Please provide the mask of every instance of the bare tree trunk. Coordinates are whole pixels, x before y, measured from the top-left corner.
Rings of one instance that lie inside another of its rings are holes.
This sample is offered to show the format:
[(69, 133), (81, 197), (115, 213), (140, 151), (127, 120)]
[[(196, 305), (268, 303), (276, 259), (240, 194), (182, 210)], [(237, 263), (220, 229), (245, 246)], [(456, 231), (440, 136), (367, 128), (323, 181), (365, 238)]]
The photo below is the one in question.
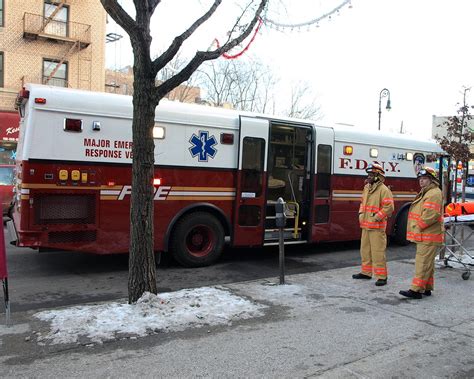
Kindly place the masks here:
[[(150, 47), (152, 39), (150, 33), (150, 20), (161, 0), (134, 1), (136, 14), (134, 19), (123, 9), (118, 0), (100, 0), (106, 11), (130, 36), (134, 53), (134, 84), (133, 107), (133, 145), (132, 190), (130, 216), (131, 222), (128, 291), (129, 289), (129, 303), (135, 303), (145, 291), (157, 293), (154, 254), (154, 231), (153, 227), (154, 209), (153, 197), (154, 151), (153, 131), (155, 108), (164, 96), (184, 82), (188, 80), (204, 61), (216, 59), (241, 43), (248, 37), (257, 24), (269, 0), (259, 0), (258, 8), (252, 10), (253, 1), (247, 6), (233, 27), (226, 42), (215, 50), (205, 51), (198, 51), (182, 70), (158, 86), (155, 83), (157, 75), (177, 54), (185, 41), (204, 23), (213, 15), (223, 0), (214, 0), (208, 10), (198, 18), (181, 34), (176, 36), (166, 51), (152, 61), (150, 57)], [(240, 33), (239, 22), (248, 10), (253, 16)]]
[(155, 101), (152, 97), (154, 92), (154, 82), (144, 73), (148, 70), (143, 67), (143, 62), (136, 60), (134, 68), (133, 125), (133, 146), (132, 150), (133, 156), (132, 183), (131, 206), (130, 214), (131, 220), (128, 291), (129, 295), (129, 303), (135, 303), (141, 296), (145, 292), (157, 293), (154, 251), (154, 232), (153, 228), (154, 206), (153, 198), (154, 194), (153, 180), (154, 172), (154, 147), (153, 132), (155, 108)]

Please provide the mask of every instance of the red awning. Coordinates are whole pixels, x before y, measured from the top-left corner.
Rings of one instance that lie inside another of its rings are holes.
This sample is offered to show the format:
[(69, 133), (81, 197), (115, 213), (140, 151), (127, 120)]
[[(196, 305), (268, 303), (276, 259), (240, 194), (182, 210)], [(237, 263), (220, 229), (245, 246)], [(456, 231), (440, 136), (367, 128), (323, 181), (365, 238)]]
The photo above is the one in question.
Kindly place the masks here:
[(19, 133), (19, 124), (20, 118), (18, 113), (10, 112), (0, 112), (0, 141), (6, 141), (17, 142)]

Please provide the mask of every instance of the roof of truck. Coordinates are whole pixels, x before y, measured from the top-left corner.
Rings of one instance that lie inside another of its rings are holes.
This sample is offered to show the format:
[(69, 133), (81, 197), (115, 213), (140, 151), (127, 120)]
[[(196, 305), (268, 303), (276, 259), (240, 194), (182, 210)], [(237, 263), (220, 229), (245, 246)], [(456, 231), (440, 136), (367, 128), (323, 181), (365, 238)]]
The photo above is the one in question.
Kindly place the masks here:
[[(320, 125), (310, 120), (306, 120), (247, 112), (195, 104), (184, 103), (163, 99), (158, 106), (155, 118), (157, 122), (175, 123), (202, 126), (238, 129), (240, 116), (245, 116), (266, 118), (280, 122), (300, 123), (317, 127), (334, 130), (335, 140), (341, 142), (367, 144), (375, 146), (387, 146), (424, 151), (442, 151), (434, 140), (415, 138), (409, 135), (391, 133), (377, 130), (368, 131), (356, 126), (352, 126), (336, 124), (329, 126)], [(91, 114), (109, 117), (132, 119), (133, 115), (132, 97), (102, 92), (96, 92), (35, 84), (27, 84), (26, 89), (30, 91), (30, 97), (40, 97), (46, 99), (46, 104), (37, 105), (32, 102), (32, 106), (45, 110), (82, 114)]]

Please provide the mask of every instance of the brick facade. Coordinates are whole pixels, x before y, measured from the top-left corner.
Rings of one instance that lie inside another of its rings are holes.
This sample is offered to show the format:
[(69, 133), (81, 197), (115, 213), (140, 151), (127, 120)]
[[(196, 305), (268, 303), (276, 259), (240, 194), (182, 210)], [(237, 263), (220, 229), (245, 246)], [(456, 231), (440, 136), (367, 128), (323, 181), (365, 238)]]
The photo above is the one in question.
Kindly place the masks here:
[[(68, 38), (42, 38), (42, 34), (36, 38), (25, 38), (25, 19), (43, 20), (45, 0), (29, 0), (25, 1), (11, 0), (4, 0), (4, 26), (0, 28), (0, 52), (3, 52), (4, 62), (4, 86), (0, 90), (0, 110), (12, 110), (16, 94), (24, 82), (43, 83), (43, 59), (60, 61), (64, 56), (67, 63), (67, 87), (98, 91), (104, 91), (105, 81), (105, 51), (106, 13), (99, 0), (64, 0), (65, 5), (68, 9)], [(88, 30), (87, 38), (90, 44), (86, 47), (79, 48), (75, 40), (76, 35), (74, 31), (79, 28)]]

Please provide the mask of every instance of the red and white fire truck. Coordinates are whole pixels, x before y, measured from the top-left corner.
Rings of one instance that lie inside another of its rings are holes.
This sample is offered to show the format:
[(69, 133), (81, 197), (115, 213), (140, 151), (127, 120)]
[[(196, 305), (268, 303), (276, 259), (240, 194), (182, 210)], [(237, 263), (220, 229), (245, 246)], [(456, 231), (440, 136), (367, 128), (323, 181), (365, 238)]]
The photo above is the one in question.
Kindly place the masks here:
[[(163, 100), (157, 108), (154, 127), (155, 149), (154, 243), (156, 251), (169, 252), (183, 265), (192, 267), (211, 264), (221, 255), (225, 241), (236, 247), (254, 247), (278, 244), (278, 230), (275, 225), (274, 203), (281, 196), (286, 202), (287, 225), (284, 231), (285, 244), (294, 244), (360, 239), (358, 211), (368, 163), (377, 162), (385, 168), (387, 181), (393, 191), (396, 210), (388, 225), (388, 233), (403, 242), (407, 206), (419, 190), (415, 172), (421, 164), (434, 165), (439, 148), (434, 141), (421, 141), (409, 136), (364, 131), (348, 126), (324, 127), (305, 120), (288, 119)], [(129, 211), (131, 188), (132, 134), (132, 97), (28, 84), (19, 96), (21, 119), (17, 159), (16, 200), (13, 217), (18, 246), (59, 249), (104, 254), (127, 252), (129, 247)]]

